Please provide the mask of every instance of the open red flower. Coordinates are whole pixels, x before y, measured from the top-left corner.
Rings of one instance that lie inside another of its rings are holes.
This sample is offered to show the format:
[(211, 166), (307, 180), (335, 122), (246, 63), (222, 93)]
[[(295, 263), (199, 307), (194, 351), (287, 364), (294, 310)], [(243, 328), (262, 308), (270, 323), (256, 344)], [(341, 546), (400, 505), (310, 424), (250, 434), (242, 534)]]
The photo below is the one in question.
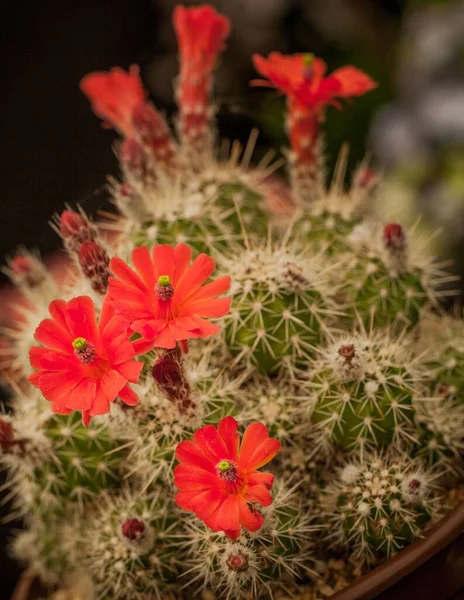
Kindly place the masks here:
[(128, 338), (129, 322), (120, 315), (116, 314), (113, 308), (105, 301), (97, 324), (94, 304), (88, 296), (81, 296), (66, 302), (62, 300), (54, 300), (49, 307), (51, 318), (43, 320), (35, 332), (35, 338), (43, 347), (34, 346), (30, 350), (30, 362), (36, 372), (29, 376), (30, 382), (39, 389), (47, 400), (51, 401), (51, 409), (58, 414), (68, 414), (75, 410), (81, 411), (84, 425), (88, 425), (92, 417), (108, 413), (110, 409), (110, 403), (118, 397), (127, 405), (132, 406), (138, 404), (138, 397), (127, 384), (137, 382), (143, 363), (134, 360), (135, 350)]
[(190, 264), (192, 253), (189, 247), (184, 244), (179, 244), (174, 247), (167, 245), (158, 245), (153, 248), (151, 254), (146, 246), (133, 249), (132, 260), (136, 272), (119, 258), (113, 258), (110, 264), (110, 270), (115, 277), (110, 277), (108, 290), (111, 303), (122, 315), (130, 321), (132, 329), (137, 332), (144, 338), (144, 342), (137, 344), (137, 348), (146, 351), (154, 346), (171, 349), (179, 342), (192, 338), (208, 337), (219, 332), (221, 328), (205, 319), (225, 316), (230, 308), (231, 299), (215, 297), (229, 290), (231, 277), (223, 276), (203, 286), (216, 267), (214, 260), (205, 254), (201, 254)]
[(272, 52), (267, 59), (257, 54), (253, 55), (253, 62), (257, 71), (267, 79), (263, 80), (255, 80), (252, 84), (276, 88), (308, 108), (317, 111), (330, 104), (338, 105), (336, 99), (363, 95), (377, 85), (367, 74), (352, 66), (342, 67), (326, 77), (327, 66), (324, 61), (309, 54), (302, 54), (284, 55), (277, 52)]
[(186, 510), (192, 511), (209, 527), (215, 531), (223, 531), (232, 539), (239, 537), (242, 526), (249, 531), (258, 531), (265, 521), (255, 505), (268, 506), (273, 502), (269, 491), (272, 487), (274, 475), (257, 471), (276, 455), (280, 448), (280, 442), (268, 436), (268, 430), (263, 424), (256, 422), (250, 424), (246, 430), (240, 446), (240, 437), (237, 432), (238, 424), (231, 416), (219, 421), (217, 429), (210, 424), (194, 432), (193, 441), (183, 441), (176, 448), (176, 458), (181, 463), (174, 468), (175, 484), (179, 490), (175, 498), (177, 505)]
[(140, 78), (138, 66), (132, 65), (128, 72), (118, 67), (114, 67), (108, 72), (96, 72), (90, 73), (83, 78), (80, 83), (81, 90), (90, 99), (94, 113), (104, 120), (107, 126), (115, 128), (128, 137), (134, 133), (132, 118), (134, 108), (145, 101), (147, 95)]

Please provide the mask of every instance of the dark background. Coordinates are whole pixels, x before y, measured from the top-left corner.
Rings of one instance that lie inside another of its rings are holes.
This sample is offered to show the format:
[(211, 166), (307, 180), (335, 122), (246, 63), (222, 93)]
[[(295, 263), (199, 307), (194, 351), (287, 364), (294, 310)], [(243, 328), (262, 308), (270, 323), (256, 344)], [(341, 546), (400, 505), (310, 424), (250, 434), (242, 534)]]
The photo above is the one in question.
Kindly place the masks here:
[[(11, 254), (20, 243), (32, 248), (39, 246), (44, 255), (59, 246), (59, 240), (47, 225), (51, 215), (67, 204), (80, 203), (91, 212), (106, 205), (105, 175), (117, 173), (117, 163), (111, 148), (115, 133), (101, 128), (86, 99), (78, 89), (79, 81), (87, 72), (135, 63), (141, 65), (143, 77), (157, 106), (173, 116), (172, 80), (176, 72), (176, 47), (169, 16), (175, 1), (135, 0), (61, 0), (31, 1), (17, 0), (4, 5), (2, 11), (1, 60), (2, 68), (0, 159), (0, 257)], [(251, 62), (251, 52), (285, 51), (311, 51), (327, 60), (330, 70), (350, 62), (364, 69), (380, 83), (379, 88), (350, 106), (346, 116), (333, 110), (329, 119), (327, 136), (329, 168), (333, 165), (340, 143), (347, 140), (351, 145), (350, 166), (356, 165), (364, 155), (371, 125), (380, 108), (395, 100), (398, 93), (397, 72), (405, 19), (409, 10), (432, 3), (389, 0), (227, 0), (212, 3), (232, 19), (233, 32), (218, 75), (216, 98), (219, 105), (219, 129), (222, 136), (238, 138), (245, 142), (252, 127), (258, 125), (262, 130), (256, 156), (271, 144), (278, 151), (285, 142), (282, 126), (282, 100), (261, 90), (250, 90), (248, 83), (255, 75)], [(7, 560), (4, 550), (9, 529), (4, 525), (1, 529), (0, 580), (0, 599), (8, 599), (18, 575), (17, 566)]]

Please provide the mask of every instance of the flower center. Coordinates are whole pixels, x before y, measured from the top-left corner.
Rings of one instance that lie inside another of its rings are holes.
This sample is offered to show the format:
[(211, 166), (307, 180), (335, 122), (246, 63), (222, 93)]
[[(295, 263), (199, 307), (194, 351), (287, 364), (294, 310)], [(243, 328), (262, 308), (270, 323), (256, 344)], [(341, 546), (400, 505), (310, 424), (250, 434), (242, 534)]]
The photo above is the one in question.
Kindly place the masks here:
[(155, 293), (158, 298), (163, 301), (166, 301), (172, 298), (174, 291), (169, 275), (162, 275), (158, 278), (158, 282), (155, 285)]
[(315, 57), (313, 53), (307, 53), (303, 55), (303, 67), (302, 74), (303, 72), (303, 77), (306, 81), (310, 81), (314, 75), (314, 69), (313, 65)]
[(219, 462), (216, 467), (217, 473), (221, 478), (228, 483), (236, 483), (238, 474), (238, 469), (236, 464), (232, 461), (225, 459)]
[(96, 357), (96, 351), (94, 346), (83, 337), (77, 337), (72, 343), (74, 351), (75, 356), (79, 359), (81, 363), (86, 364), (90, 364), (94, 362)]

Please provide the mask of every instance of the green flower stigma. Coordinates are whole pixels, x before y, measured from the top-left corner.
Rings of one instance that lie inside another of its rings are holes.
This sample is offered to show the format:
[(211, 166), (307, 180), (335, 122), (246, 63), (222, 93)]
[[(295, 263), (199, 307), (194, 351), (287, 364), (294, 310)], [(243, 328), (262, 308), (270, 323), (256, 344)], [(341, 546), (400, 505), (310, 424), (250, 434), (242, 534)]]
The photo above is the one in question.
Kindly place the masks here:
[(224, 460), (220, 462), (219, 463), (217, 467), (222, 473), (226, 472), (231, 468), (231, 464), (229, 461), (225, 460)]
[(87, 341), (86, 339), (82, 337), (77, 337), (72, 343), (73, 348), (78, 351), (84, 351), (87, 347)]
[(158, 279), (158, 285), (163, 286), (161, 287), (166, 287), (170, 285), (171, 285), (171, 281), (169, 275), (161, 275)]
[(306, 67), (308, 67), (312, 65), (315, 59), (315, 55), (312, 53), (305, 53), (303, 56), (303, 65)]

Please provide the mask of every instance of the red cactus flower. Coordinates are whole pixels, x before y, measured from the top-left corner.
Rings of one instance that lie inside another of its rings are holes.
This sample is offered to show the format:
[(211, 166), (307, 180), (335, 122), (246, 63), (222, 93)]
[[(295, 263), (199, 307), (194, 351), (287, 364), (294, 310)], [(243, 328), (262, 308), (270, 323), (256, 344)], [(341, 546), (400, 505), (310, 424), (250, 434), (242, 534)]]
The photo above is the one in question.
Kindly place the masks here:
[(338, 99), (362, 95), (375, 87), (375, 83), (369, 76), (353, 66), (346, 66), (335, 71), (329, 76), (325, 76), (327, 68), (325, 61), (308, 54), (283, 55), (277, 52), (272, 52), (267, 59), (257, 54), (252, 57), (256, 70), (267, 79), (253, 81), (251, 85), (273, 87), (285, 94), (287, 98), (288, 112), (287, 124), (290, 142), (293, 153), (292, 177), (298, 199), (305, 201), (318, 194), (323, 184), (322, 179), (323, 169), (318, 167), (321, 150), (319, 146), (320, 123), (324, 118), (326, 107), (330, 105), (340, 106)]
[(262, 506), (268, 506), (273, 502), (269, 492), (272, 487), (274, 475), (257, 471), (274, 457), (280, 449), (280, 441), (269, 437), (267, 428), (259, 422), (251, 423), (246, 430), (240, 446), (237, 422), (231, 416), (219, 421), (217, 429), (210, 424), (194, 432), (193, 441), (183, 441), (176, 448), (176, 458), (181, 463), (174, 468), (175, 484), (179, 490), (175, 498), (177, 505), (186, 510), (192, 511), (209, 527), (215, 531), (223, 531), (232, 539), (239, 537), (242, 526), (249, 531), (258, 531), (265, 521), (259, 511), (253, 508), (256, 503)]
[(180, 110), (180, 130), (184, 146), (187, 145), (187, 153), (191, 152), (190, 158), (194, 159), (198, 153), (204, 151), (204, 146), (208, 144), (208, 125), (211, 113), (210, 106), (210, 95), (212, 84), (212, 73), (230, 30), (230, 23), (227, 18), (217, 13), (213, 7), (206, 5), (189, 8), (182, 6), (176, 6), (173, 15), (173, 24), (178, 38), (180, 61), (180, 74), (177, 92), (177, 99)]
[(68, 414), (75, 410), (81, 411), (84, 425), (88, 425), (92, 416), (108, 413), (110, 409), (110, 403), (118, 397), (127, 405), (132, 406), (138, 404), (138, 397), (127, 384), (137, 382), (143, 363), (134, 360), (135, 350), (128, 338), (129, 323), (120, 315), (116, 315), (113, 308), (105, 302), (97, 324), (93, 302), (89, 297), (81, 296), (66, 302), (62, 300), (54, 300), (49, 307), (51, 318), (43, 320), (37, 329), (34, 337), (43, 347), (34, 346), (30, 350), (30, 362), (36, 372), (29, 376), (30, 382), (39, 389), (47, 400), (51, 401), (51, 409), (58, 414)]
[(80, 90), (90, 99), (94, 113), (104, 120), (106, 126), (117, 129), (124, 135), (131, 136), (133, 132), (132, 114), (135, 107), (146, 99), (146, 94), (139, 73), (139, 67), (133, 64), (127, 72), (118, 67), (114, 67), (108, 72), (94, 72), (87, 75), (80, 81)]
[(208, 255), (200, 254), (190, 266), (192, 253), (189, 247), (183, 244), (173, 247), (166, 245), (158, 245), (154, 247), (151, 254), (146, 246), (133, 249), (132, 260), (136, 272), (119, 258), (113, 258), (110, 264), (110, 269), (114, 276), (109, 279), (109, 298), (113, 306), (126, 318), (130, 321), (132, 329), (142, 335), (145, 340), (137, 344), (137, 348), (146, 350), (155, 346), (173, 350), (177, 343), (188, 339), (208, 337), (219, 332), (220, 328), (205, 319), (225, 316), (230, 308), (230, 299), (215, 297), (230, 289), (230, 277), (224, 276), (203, 286), (214, 270), (215, 262)]
[(262, 80), (256, 80), (251, 84), (274, 87), (315, 113), (320, 111), (329, 104), (339, 105), (336, 98), (345, 98), (362, 95), (374, 88), (376, 84), (367, 74), (352, 66), (343, 67), (335, 71), (330, 75), (325, 77), (327, 66), (324, 61), (309, 54), (283, 55), (277, 52), (272, 52), (267, 59), (257, 54), (253, 56), (254, 65), (260, 74), (268, 79)]

